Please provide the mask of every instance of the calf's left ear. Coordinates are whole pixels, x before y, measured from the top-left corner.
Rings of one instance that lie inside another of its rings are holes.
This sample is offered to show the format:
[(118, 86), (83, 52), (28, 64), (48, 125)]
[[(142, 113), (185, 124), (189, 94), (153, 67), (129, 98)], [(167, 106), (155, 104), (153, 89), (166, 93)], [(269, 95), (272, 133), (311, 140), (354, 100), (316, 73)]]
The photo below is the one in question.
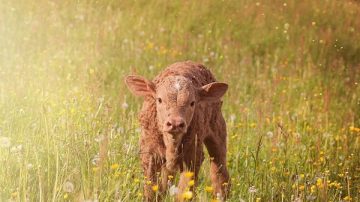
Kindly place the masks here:
[(200, 101), (206, 101), (210, 102), (219, 101), (221, 97), (225, 94), (228, 88), (228, 84), (219, 82), (212, 82), (212, 83), (202, 86), (198, 91), (198, 93)]

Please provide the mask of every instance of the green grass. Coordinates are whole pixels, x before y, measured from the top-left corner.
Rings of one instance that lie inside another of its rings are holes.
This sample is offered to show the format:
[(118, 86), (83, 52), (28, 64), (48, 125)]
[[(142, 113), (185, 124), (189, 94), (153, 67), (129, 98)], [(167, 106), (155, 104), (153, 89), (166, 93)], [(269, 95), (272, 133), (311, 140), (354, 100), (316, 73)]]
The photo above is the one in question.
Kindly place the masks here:
[[(292, 201), (296, 199), (307, 201), (323, 201), (360, 200), (360, 29), (360, 4), (351, 0), (335, 1), (308, 0), (300, 1), (261, 1), (237, 0), (229, 1), (54, 1), (22, 1), (1, 1), (0, 13), (0, 201), (78, 201), (97, 198), (101, 201), (141, 201), (142, 185), (146, 183), (143, 177), (138, 154), (139, 125), (137, 117), (142, 100), (131, 95), (124, 85), (124, 76), (135, 73), (152, 78), (168, 65), (177, 61), (190, 60), (201, 62), (211, 69), (219, 81), (226, 81), (230, 87), (224, 99), (223, 111), (228, 127), (228, 165), (232, 180), (231, 201)], [(211, 186), (208, 176), (209, 164), (208, 159), (202, 166), (196, 201), (209, 201), (212, 196), (204, 191), (205, 186)], [(11, 145), (5, 145), (6, 138), (10, 139)], [(166, 201), (172, 201), (173, 197), (167, 196)]]

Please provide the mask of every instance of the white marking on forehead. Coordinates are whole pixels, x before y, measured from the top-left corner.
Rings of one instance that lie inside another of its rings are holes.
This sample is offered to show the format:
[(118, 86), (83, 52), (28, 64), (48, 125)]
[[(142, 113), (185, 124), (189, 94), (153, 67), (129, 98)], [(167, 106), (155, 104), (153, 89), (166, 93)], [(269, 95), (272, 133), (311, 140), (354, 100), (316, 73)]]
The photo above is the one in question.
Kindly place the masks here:
[(181, 88), (180, 81), (181, 83), (180, 79), (182, 79), (180, 77), (176, 77), (176, 80), (174, 84), (174, 87), (178, 92)]

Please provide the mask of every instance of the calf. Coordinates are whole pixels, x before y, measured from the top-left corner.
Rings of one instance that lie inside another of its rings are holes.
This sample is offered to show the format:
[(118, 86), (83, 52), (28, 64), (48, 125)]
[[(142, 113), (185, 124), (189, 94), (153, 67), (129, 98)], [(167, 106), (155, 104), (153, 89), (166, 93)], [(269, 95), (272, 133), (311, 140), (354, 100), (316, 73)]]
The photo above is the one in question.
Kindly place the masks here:
[(191, 180), (196, 183), (200, 167), (204, 159), (203, 144), (204, 143), (211, 158), (210, 173), (214, 194), (223, 198), (227, 196), (229, 189), (229, 176), (226, 165), (226, 124), (221, 113), (222, 97), (228, 89), (228, 84), (217, 82), (211, 72), (202, 65), (189, 61), (171, 64), (152, 81), (139, 76), (127, 76), (125, 81), (128, 87), (133, 94), (144, 97), (144, 102), (139, 116), (142, 132), (140, 139), (140, 155), (145, 177), (148, 181), (144, 188), (145, 201), (153, 201), (156, 197), (152, 188), (159, 183), (159, 193), (165, 192), (169, 183), (178, 169), (181, 173), (178, 188), (178, 199), (182, 200), (183, 194), (189, 185), (193, 188)]

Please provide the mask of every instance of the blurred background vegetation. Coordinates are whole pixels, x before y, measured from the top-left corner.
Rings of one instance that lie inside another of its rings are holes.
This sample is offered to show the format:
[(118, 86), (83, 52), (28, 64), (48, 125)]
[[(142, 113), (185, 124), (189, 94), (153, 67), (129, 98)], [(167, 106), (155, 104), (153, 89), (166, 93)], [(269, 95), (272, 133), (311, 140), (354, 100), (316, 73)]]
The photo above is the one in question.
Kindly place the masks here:
[[(229, 164), (232, 181), (232, 194), (229, 201), (324, 201), (359, 200), (360, 196), (360, 86), (360, 5), (358, 1), (345, 0), (263, 1), (237, 0), (213, 1), (209, 0), (193, 1), (44, 1), (0, 1), (0, 201), (67, 201), (100, 200), (141, 201), (142, 187), (145, 182), (139, 163), (138, 152), (139, 126), (137, 116), (142, 100), (130, 95), (123, 82), (124, 76), (137, 73), (151, 79), (168, 65), (177, 61), (191, 60), (203, 63), (215, 74), (218, 80), (228, 82), (230, 87), (224, 99), (223, 113), (228, 123)], [(213, 198), (209, 193), (208, 162), (203, 163), (196, 201), (208, 201)], [(173, 197), (167, 196), (166, 200), (172, 201)]]

